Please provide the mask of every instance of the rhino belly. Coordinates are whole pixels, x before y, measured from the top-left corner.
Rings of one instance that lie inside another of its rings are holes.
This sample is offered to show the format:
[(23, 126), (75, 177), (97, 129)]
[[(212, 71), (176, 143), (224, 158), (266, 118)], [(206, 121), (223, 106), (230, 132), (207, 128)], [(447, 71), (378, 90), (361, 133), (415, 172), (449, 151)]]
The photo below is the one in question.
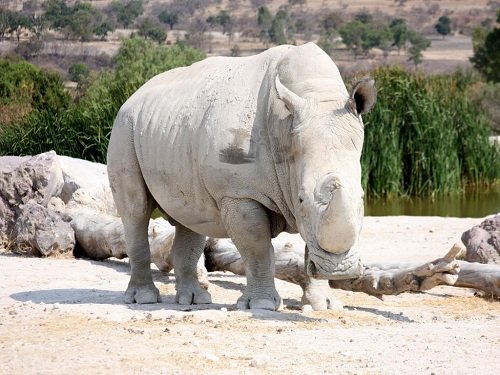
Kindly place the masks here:
[(175, 174), (164, 171), (152, 171), (143, 170), (143, 176), (150, 192), (160, 208), (172, 219), (197, 233), (217, 238), (228, 237), (220, 218), (220, 213), (215, 203), (212, 198), (208, 193), (204, 192), (202, 187), (193, 180), (185, 181), (180, 181), (187, 174)]

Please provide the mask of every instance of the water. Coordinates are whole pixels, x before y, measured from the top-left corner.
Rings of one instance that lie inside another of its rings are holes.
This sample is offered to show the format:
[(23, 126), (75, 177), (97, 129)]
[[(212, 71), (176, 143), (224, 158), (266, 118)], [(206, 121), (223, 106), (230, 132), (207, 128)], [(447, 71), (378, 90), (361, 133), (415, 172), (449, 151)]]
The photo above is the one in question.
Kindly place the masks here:
[(370, 200), (365, 202), (365, 216), (385, 216), (398, 215), (421, 216), (468, 217), (478, 218), (493, 214), (500, 213), (500, 185), (496, 186), (488, 189), (479, 189), (469, 190), (464, 193), (434, 198), (429, 197), (423, 198), (399, 198), (387, 200), (380, 199), (376, 200)]

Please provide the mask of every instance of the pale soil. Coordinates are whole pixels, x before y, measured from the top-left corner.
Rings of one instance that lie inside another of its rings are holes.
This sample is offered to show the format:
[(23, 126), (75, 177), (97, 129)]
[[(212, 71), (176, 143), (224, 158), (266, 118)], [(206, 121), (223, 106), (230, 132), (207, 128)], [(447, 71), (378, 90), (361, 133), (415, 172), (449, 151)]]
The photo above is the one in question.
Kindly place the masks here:
[[(155, 305), (125, 305), (120, 301), (128, 280), (128, 263), (110, 260), (103, 262), (69, 259), (36, 259), (3, 254), (0, 259), (0, 374), (112, 374), (117, 373), (240, 374), (319, 374), (398, 374), (405, 373), (432, 374), (497, 374), (500, 367), (500, 304), (476, 297), (468, 290), (441, 286), (426, 294), (410, 294), (386, 297), (384, 301), (361, 294), (335, 291), (346, 307), (343, 311), (303, 312), (297, 307), (302, 293), (298, 286), (278, 281), (278, 289), (286, 306), (279, 312), (235, 311), (234, 304), (244, 284), (243, 278), (227, 273), (210, 274), (214, 304), (189, 308), (173, 305), (173, 277), (155, 271), (155, 280), (165, 302)], [(482, 220), (432, 217), (367, 217), (361, 245), (365, 261), (429, 260), (440, 257), (460, 238), (461, 233)]]

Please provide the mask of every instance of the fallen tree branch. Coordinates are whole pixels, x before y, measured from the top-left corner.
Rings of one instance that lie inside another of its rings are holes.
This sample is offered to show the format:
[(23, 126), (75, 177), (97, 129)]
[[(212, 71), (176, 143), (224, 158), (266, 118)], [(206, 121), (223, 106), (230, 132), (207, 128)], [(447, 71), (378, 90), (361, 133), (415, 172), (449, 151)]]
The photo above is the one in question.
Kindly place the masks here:
[(454, 286), (459, 276), (460, 271), (459, 262), (455, 259), (461, 248), (457, 243), (444, 257), (431, 262), (420, 265), (400, 267), (396, 264), (394, 268), (381, 267), (377, 265), (369, 265), (365, 266), (364, 273), (360, 278), (348, 280), (330, 280), (329, 284), (331, 288), (342, 289), (352, 291), (362, 292), (379, 297), (382, 295), (395, 295), (409, 291), (423, 291), (431, 289), (439, 285), (447, 285)]
[[(330, 280), (329, 284), (331, 288), (362, 292), (379, 297), (383, 295), (393, 295), (410, 291), (425, 291), (439, 285), (447, 285), (457, 287), (473, 288), (495, 297), (500, 297), (500, 266), (466, 262), (456, 260), (456, 256), (462, 251), (462, 247), (456, 243), (444, 257), (428, 263), (405, 263), (369, 264), (365, 265), (364, 274), (357, 279), (343, 280)], [(277, 279), (299, 284), (304, 290), (310, 281), (304, 270), (303, 247), (277, 240), (273, 240), (276, 260), (275, 266)], [(207, 271), (229, 271), (240, 275), (244, 274), (243, 262), (237, 250), (230, 240), (209, 240), (205, 252)]]

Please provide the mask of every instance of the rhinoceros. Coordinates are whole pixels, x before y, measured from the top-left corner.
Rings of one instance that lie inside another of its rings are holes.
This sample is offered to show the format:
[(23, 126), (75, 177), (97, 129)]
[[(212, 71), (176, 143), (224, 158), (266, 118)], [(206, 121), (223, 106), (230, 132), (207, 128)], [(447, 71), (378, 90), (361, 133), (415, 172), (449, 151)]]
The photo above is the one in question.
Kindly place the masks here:
[(306, 243), (306, 269), (309, 276), (319, 279), (357, 278), (363, 269), (356, 249), (363, 216), (363, 195), (360, 161), (364, 132), (361, 115), (369, 110), (375, 102), (375, 80), (367, 78), (357, 83), (349, 95), (335, 64), (328, 55), (312, 42), (301, 46), (282, 45), (250, 57), (211, 57), (187, 67), (177, 68), (155, 76), (135, 92), (122, 106), (114, 122), (107, 155), (109, 179), (118, 212), (122, 219), (131, 269), (131, 277), (125, 296), (125, 303), (155, 303), (160, 301), (159, 291), (153, 283), (148, 242), (148, 223), (153, 210), (158, 207), (176, 227), (172, 253), (176, 284), (176, 302), (180, 304), (211, 304), (211, 295), (198, 283), (196, 266), (205, 246), (206, 236), (232, 239), (244, 261), (247, 285), (237, 303), (239, 309), (277, 309), (281, 301), (274, 284), (274, 255), (271, 240), (281, 232), (300, 233)]

